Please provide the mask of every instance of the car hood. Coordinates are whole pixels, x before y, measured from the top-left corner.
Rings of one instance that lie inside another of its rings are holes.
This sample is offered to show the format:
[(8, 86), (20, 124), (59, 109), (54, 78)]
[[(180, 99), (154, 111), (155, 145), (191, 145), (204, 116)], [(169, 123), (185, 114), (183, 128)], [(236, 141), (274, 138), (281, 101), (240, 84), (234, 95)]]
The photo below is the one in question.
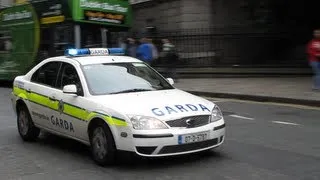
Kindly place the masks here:
[(151, 117), (155, 117), (161, 120), (169, 120), (188, 116), (203, 115), (210, 115), (213, 108), (215, 104), (205, 99), (177, 89), (173, 89), (171, 90), (149, 91), (143, 92), (139, 92), (120, 94), (97, 96), (92, 97), (95, 102), (107, 108), (122, 114), (125, 115), (142, 115)]

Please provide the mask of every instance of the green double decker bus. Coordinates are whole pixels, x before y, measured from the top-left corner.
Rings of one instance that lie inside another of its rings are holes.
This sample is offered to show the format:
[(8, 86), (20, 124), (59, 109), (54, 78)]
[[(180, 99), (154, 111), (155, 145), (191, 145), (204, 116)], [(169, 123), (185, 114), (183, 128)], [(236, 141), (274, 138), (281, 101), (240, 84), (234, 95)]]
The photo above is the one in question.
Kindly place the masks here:
[(110, 32), (128, 31), (131, 26), (132, 18), (132, 11), (128, 0), (30, 0), (26, 3), (17, 5), (0, 10), (0, 81), (11, 81), (18, 75), (24, 74), (31, 68), (45, 58), (54, 56), (63, 55), (65, 48), (102, 47), (106, 47), (110, 39)]

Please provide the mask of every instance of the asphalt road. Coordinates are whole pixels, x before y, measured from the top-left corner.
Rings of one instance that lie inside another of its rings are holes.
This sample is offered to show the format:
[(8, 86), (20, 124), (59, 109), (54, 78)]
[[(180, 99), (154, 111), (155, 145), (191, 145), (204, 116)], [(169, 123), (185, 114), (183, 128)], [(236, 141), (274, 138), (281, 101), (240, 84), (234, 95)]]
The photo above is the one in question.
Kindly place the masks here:
[(169, 180), (173, 179), (182, 180), (186, 179), (195, 180), (237, 180), (320, 180), (320, 108), (313, 108), (248, 102), (232, 100), (214, 100), (223, 110), (227, 125), (227, 135), (225, 144), (211, 153), (202, 153), (171, 158), (152, 159), (134, 158), (127, 162), (127, 156), (122, 157), (120, 162), (116, 166), (103, 168), (94, 164), (86, 147), (76, 142), (53, 136), (44, 136), (36, 143), (24, 143), (20, 138), (17, 131), (15, 118), (8, 95), (11, 90), (0, 87), (0, 179), (43, 180), (59, 179), (74, 180), (90, 179), (95, 180), (101, 179), (116, 180)]

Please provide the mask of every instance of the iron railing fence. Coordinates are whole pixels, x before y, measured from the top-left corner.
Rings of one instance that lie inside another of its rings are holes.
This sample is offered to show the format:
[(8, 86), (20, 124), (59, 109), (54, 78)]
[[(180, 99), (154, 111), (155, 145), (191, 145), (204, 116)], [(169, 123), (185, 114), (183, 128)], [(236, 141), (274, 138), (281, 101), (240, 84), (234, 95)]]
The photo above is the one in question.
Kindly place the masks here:
[[(209, 29), (194, 29), (171, 31), (157, 31), (149, 33), (129, 32), (117, 32), (111, 33), (111, 38), (109, 46), (115, 47), (120, 45), (119, 42), (129, 37), (138, 40), (142, 37), (150, 37), (160, 52), (162, 48), (161, 39), (167, 38), (174, 44), (179, 55), (180, 59), (180, 66), (201, 67), (234, 66), (269, 66), (278, 67), (306, 66), (306, 61), (305, 46), (307, 42), (304, 35), (299, 32), (267, 29), (251, 31), (247, 29), (227, 28), (213, 28)], [(156, 65), (164, 65), (160, 59)]]

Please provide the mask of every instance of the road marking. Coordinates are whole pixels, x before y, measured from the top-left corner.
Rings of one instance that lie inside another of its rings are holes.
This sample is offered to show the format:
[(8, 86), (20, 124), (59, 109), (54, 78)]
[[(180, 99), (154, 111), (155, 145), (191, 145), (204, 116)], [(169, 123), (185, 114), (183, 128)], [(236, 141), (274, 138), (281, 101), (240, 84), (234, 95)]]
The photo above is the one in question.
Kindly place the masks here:
[(236, 118), (249, 120), (253, 120), (255, 119), (247, 117), (236, 115), (228, 115), (235, 118)]
[(288, 107), (301, 109), (314, 110), (320, 110), (320, 107), (309, 106), (305, 105), (291, 104), (287, 103), (271, 102), (262, 102), (247, 100), (243, 100), (228, 98), (227, 97), (225, 101), (220, 101), (223, 102), (241, 102), (255, 104), (263, 104), (279, 106), (283, 106)]
[(271, 121), (274, 123), (288, 125), (292, 125), (296, 126), (300, 125), (300, 124), (288, 122), (280, 121)]

